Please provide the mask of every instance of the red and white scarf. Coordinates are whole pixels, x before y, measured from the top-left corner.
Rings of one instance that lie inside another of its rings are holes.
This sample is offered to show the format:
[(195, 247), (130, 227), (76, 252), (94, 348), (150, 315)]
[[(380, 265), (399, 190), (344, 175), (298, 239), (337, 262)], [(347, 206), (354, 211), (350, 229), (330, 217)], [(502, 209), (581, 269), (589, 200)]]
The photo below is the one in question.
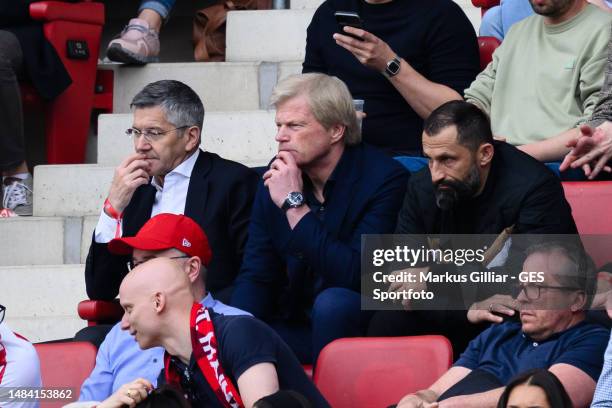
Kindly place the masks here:
[[(218, 356), (218, 346), (213, 324), (208, 309), (198, 303), (194, 303), (191, 310), (190, 323), (190, 330), (193, 352), (194, 357), (200, 370), (213, 390), (222, 405), (227, 408), (243, 408), (243, 404), (237, 389), (226, 375), (220, 363)], [(171, 364), (171, 356), (166, 352), (164, 358), (165, 378), (167, 383), (180, 388), (180, 376), (173, 364)]]

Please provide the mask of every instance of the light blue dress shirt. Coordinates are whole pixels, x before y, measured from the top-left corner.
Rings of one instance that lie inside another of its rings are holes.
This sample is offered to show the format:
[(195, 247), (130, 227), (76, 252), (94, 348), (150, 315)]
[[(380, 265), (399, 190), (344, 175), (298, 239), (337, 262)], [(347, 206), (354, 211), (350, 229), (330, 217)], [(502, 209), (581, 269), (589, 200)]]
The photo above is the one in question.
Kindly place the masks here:
[[(83, 384), (80, 392), (79, 401), (103, 401), (111, 395), (124, 384), (139, 378), (144, 378), (148, 380), (155, 386), (159, 375), (163, 367), (164, 348), (158, 347), (145, 350), (141, 350), (134, 338), (128, 331), (121, 330), (119, 322), (110, 331), (100, 346), (96, 359), (96, 364), (92, 372)], [(249, 313), (214, 300), (209, 293), (201, 303), (208, 308), (213, 309), (216, 313), (224, 315), (250, 315)]]
[(604, 365), (602, 371), (598, 380), (596, 389), (591, 407), (594, 408), (608, 408), (612, 407), (612, 337), (611, 335), (604, 357)]

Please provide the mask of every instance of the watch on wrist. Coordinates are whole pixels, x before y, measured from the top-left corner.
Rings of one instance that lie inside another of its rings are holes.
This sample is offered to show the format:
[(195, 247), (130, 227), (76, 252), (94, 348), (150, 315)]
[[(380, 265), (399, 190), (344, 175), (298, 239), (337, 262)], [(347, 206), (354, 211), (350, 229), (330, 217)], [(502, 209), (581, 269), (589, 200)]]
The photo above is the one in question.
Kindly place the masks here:
[(281, 208), (286, 211), (291, 208), (296, 208), (302, 206), (304, 203), (304, 197), (302, 193), (300, 192), (289, 192), (283, 203)]
[(401, 66), (401, 62), (397, 54), (394, 58), (387, 62), (386, 67), (384, 72), (383, 70), (383, 74), (389, 78), (394, 76), (398, 74), (400, 70)]

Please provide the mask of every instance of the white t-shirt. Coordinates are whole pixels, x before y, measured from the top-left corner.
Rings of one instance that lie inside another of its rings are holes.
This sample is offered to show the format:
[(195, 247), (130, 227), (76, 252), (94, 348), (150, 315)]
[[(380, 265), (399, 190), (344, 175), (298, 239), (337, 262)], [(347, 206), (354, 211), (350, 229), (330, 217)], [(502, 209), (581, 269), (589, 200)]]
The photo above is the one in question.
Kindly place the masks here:
[[(42, 387), (39, 359), (34, 346), (26, 340), (14, 334), (5, 323), (0, 323), (0, 394), (6, 394), (8, 391), (7, 387)], [(39, 402), (8, 402), (7, 396), (0, 395), (0, 408), (39, 408)]]

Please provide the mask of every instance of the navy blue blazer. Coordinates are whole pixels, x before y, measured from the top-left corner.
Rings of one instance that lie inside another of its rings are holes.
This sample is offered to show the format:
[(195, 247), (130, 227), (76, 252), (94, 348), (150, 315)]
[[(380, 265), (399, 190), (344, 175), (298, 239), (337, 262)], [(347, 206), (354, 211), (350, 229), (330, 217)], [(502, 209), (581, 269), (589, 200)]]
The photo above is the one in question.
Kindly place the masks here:
[(268, 189), (261, 182), (256, 195), (242, 267), (232, 297), (232, 305), (250, 312), (259, 318), (287, 317), (312, 303), (317, 293), (328, 287), (340, 287), (360, 291), (361, 234), (393, 233), (404, 194), (409, 174), (403, 166), (377, 149), (363, 145), (346, 148), (331, 177), (335, 180), (332, 192), (324, 204), (326, 211), (322, 222), (311, 210), (291, 231), (284, 211), (277, 207), (271, 199)]

